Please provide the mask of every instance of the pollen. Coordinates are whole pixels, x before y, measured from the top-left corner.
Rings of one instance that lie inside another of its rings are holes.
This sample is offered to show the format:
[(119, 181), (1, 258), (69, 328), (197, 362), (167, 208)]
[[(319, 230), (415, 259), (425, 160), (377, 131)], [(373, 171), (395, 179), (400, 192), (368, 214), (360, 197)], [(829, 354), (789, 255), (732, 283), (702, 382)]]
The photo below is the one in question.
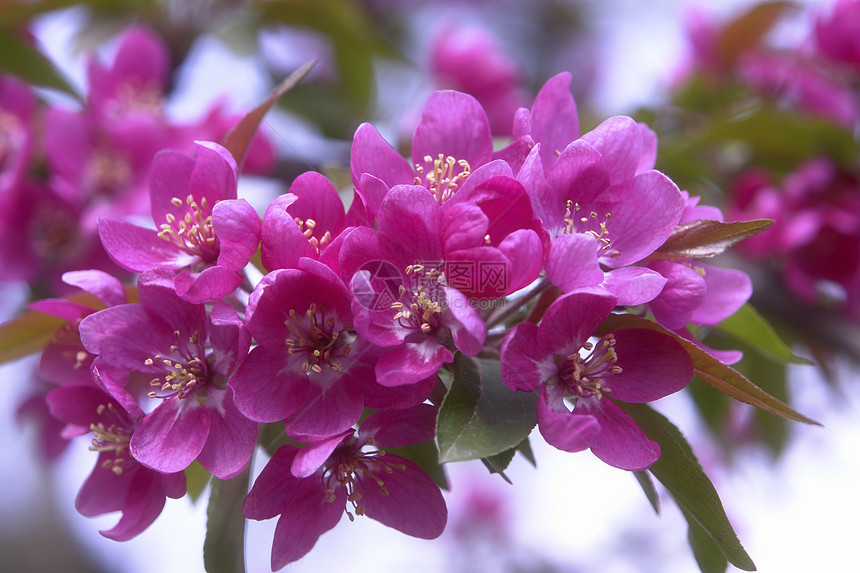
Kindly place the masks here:
[(183, 251), (195, 255), (208, 262), (216, 261), (218, 253), (217, 240), (212, 222), (211, 209), (205, 196), (198, 202), (190, 193), (184, 201), (176, 196), (171, 199), (171, 205), (178, 210), (185, 208), (185, 213), (168, 213), (165, 217), (165, 222), (160, 225), (159, 237), (171, 243)]
[(284, 324), (290, 335), (285, 341), (289, 354), (304, 354), (305, 360), (299, 367), (304, 374), (316, 373), (320, 374), (327, 368), (335, 372), (340, 372), (342, 368), (339, 359), (349, 356), (351, 348), (346, 342), (346, 333), (352, 330), (352, 325), (348, 324), (339, 325), (334, 316), (326, 316), (326, 306), (312, 303), (302, 315), (291, 309)]
[(587, 341), (582, 347), (589, 354), (583, 358), (578, 352), (566, 357), (561, 366), (560, 373), (561, 382), (565, 387), (566, 397), (573, 399), (595, 397), (600, 400), (603, 395), (610, 392), (611, 388), (606, 383), (606, 378), (622, 372), (622, 368), (616, 365), (618, 358), (615, 348), (616, 342), (614, 336), (610, 334), (603, 337), (595, 344)]
[(568, 199), (564, 218), (565, 226), (562, 231), (564, 234), (583, 233), (593, 236), (598, 242), (599, 256), (607, 255), (614, 258), (620, 256), (620, 252), (612, 247), (609, 231), (606, 224), (611, 218), (611, 213), (607, 212), (600, 216), (596, 211), (592, 211), (585, 215), (579, 215), (582, 206)]
[(433, 169), (426, 173), (422, 165), (415, 165), (417, 175), (414, 181), (415, 185), (425, 185), (432, 193), (440, 205), (450, 199), (462, 183), (471, 173), (471, 168), (468, 161), (440, 154), (435, 159), (429, 155), (424, 157), (424, 163), (432, 163)]

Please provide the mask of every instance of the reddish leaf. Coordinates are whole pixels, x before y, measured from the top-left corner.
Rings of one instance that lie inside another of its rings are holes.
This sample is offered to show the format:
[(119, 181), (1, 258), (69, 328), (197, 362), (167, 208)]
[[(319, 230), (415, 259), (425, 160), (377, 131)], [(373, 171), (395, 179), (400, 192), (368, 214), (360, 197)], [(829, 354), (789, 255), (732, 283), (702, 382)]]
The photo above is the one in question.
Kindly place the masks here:
[(748, 11), (724, 26), (717, 42), (717, 54), (722, 65), (727, 68), (731, 68), (743, 54), (756, 47), (773, 27), (786, 10), (796, 6), (794, 2), (780, 1), (758, 3)]
[(652, 259), (676, 259), (709, 258), (724, 252), (727, 248), (743, 239), (761, 232), (769, 228), (774, 222), (769, 219), (758, 219), (746, 221), (726, 222), (702, 219), (677, 226), (664, 244), (647, 258)]
[(315, 60), (306, 64), (292, 74), (276, 87), (265, 101), (243, 117), (241, 121), (226, 134), (220, 143), (229, 150), (241, 168), (251, 141), (265, 115), (282, 96), (296, 85), (306, 76), (316, 63)]
[(789, 406), (755, 385), (740, 373), (717, 359), (701, 348), (690, 341), (668, 330), (651, 320), (631, 315), (614, 314), (605, 320), (598, 329), (598, 336), (615, 330), (630, 328), (644, 328), (671, 336), (683, 346), (692, 359), (695, 375), (720, 391), (737, 400), (790, 420), (815, 425), (821, 424), (797, 412)]

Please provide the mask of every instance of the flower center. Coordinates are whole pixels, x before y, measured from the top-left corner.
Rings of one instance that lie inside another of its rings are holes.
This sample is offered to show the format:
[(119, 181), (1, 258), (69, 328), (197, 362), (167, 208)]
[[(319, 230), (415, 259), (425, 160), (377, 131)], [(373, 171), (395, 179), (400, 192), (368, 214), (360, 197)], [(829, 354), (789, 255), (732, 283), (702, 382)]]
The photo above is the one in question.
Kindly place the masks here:
[[(167, 399), (173, 396), (184, 400), (193, 390), (209, 381), (210, 377), (209, 366), (204, 358), (205, 352), (199, 331), (195, 331), (188, 339), (188, 344), (181, 347), (175, 344), (170, 346), (171, 356), (167, 357), (160, 354), (146, 360), (144, 364), (159, 372), (160, 376), (152, 379), (150, 385), (159, 389), (162, 394), (157, 391), (148, 392), (148, 397), (152, 398)], [(177, 330), (173, 333), (177, 340), (181, 338), (181, 333)]]
[(186, 207), (185, 213), (179, 218), (173, 213), (168, 213), (165, 218), (167, 222), (160, 225), (159, 237), (173, 244), (183, 251), (196, 255), (206, 262), (216, 261), (218, 253), (217, 241), (212, 223), (211, 209), (205, 197), (198, 203), (190, 193), (184, 201), (176, 197), (171, 199), (171, 204), (177, 208)]
[(565, 226), (562, 232), (565, 234), (582, 233), (588, 234), (593, 236), (597, 239), (599, 247), (599, 255), (607, 254), (611, 257), (618, 257), (621, 253), (617, 250), (612, 248), (609, 232), (607, 228), (607, 221), (611, 218), (611, 214), (607, 211), (601, 218), (596, 211), (592, 211), (586, 215), (580, 214), (581, 206), (568, 199), (564, 220)]
[(342, 369), (338, 359), (340, 357), (346, 358), (351, 350), (350, 345), (345, 343), (345, 333), (352, 330), (352, 325), (342, 325), (338, 329), (336, 319), (332, 316), (325, 318), (325, 306), (319, 306), (313, 303), (304, 314), (304, 319), (300, 320), (296, 312), (291, 309), (285, 325), (292, 336), (285, 341), (289, 354), (304, 353), (306, 358), (301, 367), (302, 372), (306, 374), (310, 372), (321, 373), (326, 366), (337, 373)]
[(622, 372), (621, 367), (615, 365), (617, 361), (617, 355), (615, 349), (616, 340), (612, 334), (605, 336), (595, 345), (590, 342), (586, 342), (583, 348), (590, 353), (584, 358), (577, 352), (565, 358), (561, 365), (559, 376), (565, 389), (565, 397), (573, 399), (595, 397), (600, 398), (611, 390), (606, 384), (605, 378)]
[(102, 421), (89, 425), (94, 434), (90, 447), (90, 451), (113, 453), (113, 458), (106, 458), (102, 463), (102, 468), (110, 470), (118, 476), (122, 474), (125, 463), (125, 455), (131, 438), (131, 434), (122, 415), (111, 403), (101, 404), (97, 407), (98, 417), (109, 416), (114, 420), (107, 423)]
[(454, 194), (461, 183), (471, 174), (470, 164), (465, 160), (439, 154), (435, 161), (429, 154), (423, 158), (426, 163), (434, 163), (431, 171), (424, 173), (425, 169), (422, 165), (415, 165), (417, 175), (414, 181), (414, 185), (424, 185), (426, 180), (426, 186), (434, 196), (440, 205), (445, 203)]
[[(361, 502), (362, 495), (358, 487), (357, 476), (368, 477), (375, 482), (381, 495), (390, 495), (380, 474), (392, 474), (395, 469), (405, 469), (405, 465), (389, 463), (383, 460), (386, 452), (382, 450), (363, 451), (356, 448), (355, 438), (352, 438), (345, 447), (341, 446), (330, 459), (322, 478), (324, 489), (327, 494), (326, 503), (332, 503), (336, 500), (335, 492), (337, 487), (343, 488), (346, 494), (348, 506), (344, 510), (351, 522), (357, 516), (361, 516), (365, 514), (365, 509)], [(367, 444), (372, 445), (374, 440), (370, 439)], [(351, 504), (353, 511), (348, 510)]]
[(117, 153), (104, 149), (94, 151), (87, 166), (86, 178), (93, 193), (99, 195), (112, 195), (119, 189), (128, 184), (132, 176), (132, 170), (128, 161)]
[(310, 218), (305, 220), (295, 217), (294, 219), (300, 230), (319, 255), (321, 249), (327, 245), (333, 240), (330, 231), (325, 232), (322, 237), (318, 238), (314, 236), (317, 224), (315, 220)]
[(439, 286), (443, 280), (443, 276), (438, 269), (429, 269), (420, 263), (405, 268), (407, 276), (415, 276), (419, 282), (414, 289), (408, 289), (403, 285), (399, 286), (400, 301), (395, 301), (390, 306), (398, 311), (392, 318), (405, 328), (419, 331), (426, 334), (432, 332), (439, 324), (439, 316), (442, 311), (442, 306), (439, 301)]

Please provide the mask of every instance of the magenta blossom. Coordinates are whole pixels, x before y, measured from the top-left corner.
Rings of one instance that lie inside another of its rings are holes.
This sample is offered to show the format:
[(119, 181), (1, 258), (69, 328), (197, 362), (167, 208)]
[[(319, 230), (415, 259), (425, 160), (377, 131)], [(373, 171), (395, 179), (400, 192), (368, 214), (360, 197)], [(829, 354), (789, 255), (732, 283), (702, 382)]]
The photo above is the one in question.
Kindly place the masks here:
[(195, 458), (209, 472), (223, 479), (235, 476), (247, 465), (256, 442), (256, 425), (239, 413), (233, 401), (232, 392), (227, 386), (228, 379), (248, 352), (250, 338), (235, 312), (223, 303), (217, 303), (208, 315), (204, 305), (191, 304), (177, 297), (173, 289), (172, 274), (163, 269), (144, 272), (139, 281), (140, 303), (115, 306), (86, 317), (80, 324), (81, 339), (87, 350), (98, 356), (96, 364), (103, 364), (126, 373), (141, 372), (152, 377), (148, 396), (159, 403), (140, 423), (130, 441), (131, 454), (146, 466), (164, 473), (171, 473), (185, 469)]
[[(375, 354), (366, 342), (354, 336), (348, 291), (338, 276), (326, 266), (311, 259), (301, 259), (298, 269), (284, 269), (271, 272), (262, 279), (251, 295), (246, 316), (249, 331), (258, 343), (230, 383), (239, 409), (252, 420), (265, 423), (286, 420), (286, 433), (297, 436), (327, 437), (343, 431), (357, 421), (364, 408), (364, 386), (372, 383)], [(416, 403), (424, 400), (425, 396), (416, 397)]]
[[(357, 129), (353, 140), (350, 167), (356, 198), (366, 210), (366, 219), (372, 222), (388, 190), (397, 185), (421, 185), (441, 204), (466, 188), (479, 186), (491, 178), (501, 175), (512, 176), (512, 172), (527, 154), (532, 145), (519, 143), (519, 156), (513, 151), (494, 153), (492, 136), (486, 112), (474, 97), (457, 91), (439, 90), (429, 96), (413, 136), (411, 162), (404, 158), (387, 142), (371, 124), (364, 123)], [(513, 159), (506, 162), (502, 157)]]
[(511, 136), (511, 119), (518, 108), (524, 105), (526, 97), (522, 78), (515, 62), (502, 51), (496, 40), (486, 28), (478, 26), (459, 26), (446, 23), (435, 36), (430, 53), (430, 65), (432, 73), (443, 87), (467, 93), (475, 97), (486, 111), (493, 134), (497, 136)]
[(447, 521), (447, 508), (438, 486), (417, 464), (400, 456), (389, 454), (379, 448), (397, 447), (426, 442), (434, 437), (436, 408), (422, 404), (406, 410), (383, 410), (375, 412), (362, 423), (357, 433), (351, 429), (323, 441), (312, 443), (301, 448), (291, 445), (282, 446), (261, 472), (244, 502), (243, 513), (248, 519), (263, 520), (280, 515), (274, 534), (271, 563), (274, 571), (307, 555), (321, 535), (336, 526), (345, 512), (350, 520), (363, 515), (411, 536), (427, 539), (437, 538), (443, 531)]
[(337, 269), (337, 247), (329, 251), (333, 243), (338, 242), (347, 222), (343, 202), (333, 184), (324, 176), (315, 172), (307, 172), (298, 176), (292, 183), (287, 194), (279, 196), (269, 204), (262, 222), (261, 256), (263, 265), (269, 271), (285, 268), (296, 268), (299, 259), (306, 257), (322, 260), (332, 268)]
[(539, 430), (548, 443), (561, 450), (575, 452), (590, 448), (595, 456), (612, 466), (631, 471), (645, 469), (660, 457), (659, 446), (648, 438), (615, 401), (635, 403), (652, 401), (676, 392), (686, 386), (693, 374), (692, 363), (686, 351), (671, 337), (645, 329), (616, 330), (593, 342), (589, 341), (598, 325), (610, 314), (616, 303), (616, 298), (599, 291), (579, 291), (562, 296), (548, 309), (539, 326), (526, 322), (520, 324), (506, 337), (501, 350), (502, 380), (513, 391), (540, 391), (537, 412)]
[(245, 199), (237, 199), (237, 166), (231, 154), (217, 143), (197, 142), (197, 154), (194, 158), (178, 152), (165, 151), (158, 154), (153, 164), (150, 181), (151, 201), (153, 219), (160, 228), (157, 232), (128, 222), (100, 219), (99, 232), (105, 249), (118, 264), (131, 271), (140, 272), (150, 268), (161, 267), (176, 270), (176, 292), (189, 302), (198, 303), (219, 299), (231, 293), (244, 280), (241, 272), (257, 249), (260, 238), (260, 220), (255, 210)]
[(815, 39), (819, 50), (834, 60), (844, 62), (855, 67), (860, 71), (860, 3), (856, 0), (838, 0), (833, 4), (829, 13), (820, 15), (815, 24)]
[[(351, 277), (352, 307), (355, 328), (361, 337), (387, 350), (376, 365), (376, 378), (383, 386), (397, 386), (419, 382), (436, 373), (443, 364), (452, 361), (454, 347), (470, 357), (479, 352), (486, 336), (486, 325), (464, 294), (447, 283), (446, 271), (451, 269), (443, 258), (443, 241), (449, 244), (470, 231), (471, 223), (459, 228), (453, 221), (446, 225), (446, 219), (435, 199), (419, 186), (397, 186), (388, 193), (380, 209), (377, 231), (362, 226), (354, 230), (345, 240), (340, 259), (343, 275)], [(483, 246), (491, 255), (495, 249)]]
[(117, 511), (122, 513), (120, 520), (112, 529), (100, 531), (103, 536), (118, 541), (126, 541), (140, 534), (160, 515), (167, 497), (176, 498), (182, 497), (186, 491), (185, 477), (183, 472), (167, 473), (157, 472), (142, 465), (129, 455), (129, 444), (144, 413), (128, 392), (114, 383), (96, 369), (94, 373), (99, 385), (69, 385), (56, 388), (49, 393), (47, 400), (52, 415), (66, 424), (66, 437), (93, 433), (91, 449), (99, 454), (97, 464), (81, 488), (75, 503), (77, 510), (84, 516), (93, 517)]

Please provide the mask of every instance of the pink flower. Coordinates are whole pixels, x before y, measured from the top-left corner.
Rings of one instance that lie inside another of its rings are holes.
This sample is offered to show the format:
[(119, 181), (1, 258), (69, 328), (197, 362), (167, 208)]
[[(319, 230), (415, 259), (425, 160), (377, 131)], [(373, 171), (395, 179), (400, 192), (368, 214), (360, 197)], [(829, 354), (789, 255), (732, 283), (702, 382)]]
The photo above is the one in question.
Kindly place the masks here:
[(449, 22), (441, 26), (432, 43), (430, 54), (430, 65), (432, 73), (443, 87), (467, 93), (475, 97), (487, 113), (492, 132), (498, 136), (511, 136), (513, 116), (517, 109), (525, 104), (525, 92), (521, 75), (514, 61), (502, 51), (496, 40), (487, 29), (476, 25), (469, 26), (453, 25)]
[(242, 270), (256, 251), (260, 238), (260, 218), (245, 199), (237, 199), (237, 169), (235, 161), (226, 149), (215, 143), (197, 142), (197, 154), (194, 158), (178, 152), (166, 151), (160, 152), (153, 163), (150, 185), (153, 220), (161, 227), (157, 232), (128, 222), (100, 219), (99, 233), (106, 251), (122, 267), (138, 273), (157, 266), (177, 271), (176, 292), (190, 302), (199, 303), (219, 299), (231, 293), (243, 280)]
[(828, 15), (820, 15), (815, 23), (814, 37), (820, 50), (831, 58), (860, 68), (860, 3), (856, 0), (837, 0)]
[[(486, 325), (463, 293), (445, 283), (448, 269), (443, 255), (443, 242), (457, 241), (457, 234), (466, 234), (474, 224), (471, 220), (461, 226), (446, 220), (437, 201), (420, 186), (397, 186), (388, 193), (379, 211), (377, 231), (362, 226), (354, 230), (345, 240), (340, 259), (343, 275), (351, 277), (352, 307), (355, 328), (361, 337), (374, 344), (388, 349), (376, 365), (376, 378), (383, 386), (397, 386), (416, 383), (436, 373), (442, 364), (453, 360), (452, 345), (465, 354), (473, 356), (479, 352), (486, 336)], [(497, 250), (487, 245), (485, 262), (491, 262)], [(488, 284), (481, 287), (488, 289), (493, 286)]]
[(321, 260), (333, 269), (337, 269), (337, 247), (329, 251), (332, 244), (341, 242), (346, 220), (343, 202), (333, 184), (321, 174), (314, 172), (307, 172), (298, 176), (292, 183), (287, 194), (279, 196), (269, 204), (262, 222), (261, 256), (263, 265), (269, 271), (286, 268), (296, 268), (299, 259), (306, 257)]
[(207, 316), (205, 305), (187, 303), (175, 294), (169, 270), (149, 270), (142, 275), (138, 284), (141, 303), (115, 306), (85, 317), (80, 326), (81, 340), (89, 352), (98, 355), (96, 364), (103, 364), (126, 374), (141, 372), (151, 377), (149, 397), (160, 402), (140, 423), (130, 441), (131, 454), (141, 463), (164, 474), (183, 470), (196, 458), (206, 470), (222, 479), (234, 477), (247, 465), (256, 442), (256, 425), (238, 412), (226, 382), (248, 351), (250, 338), (234, 310), (218, 302)]
[(692, 363), (686, 351), (670, 337), (649, 330), (637, 329), (620, 330), (607, 334), (595, 342), (589, 341), (598, 325), (609, 315), (617, 302), (613, 296), (597, 291), (579, 291), (562, 296), (548, 309), (539, 326), (526, 322), (519, 324), (506, 337), (501, 350), (502, 380), (513, 391), (540, 391), (537, 412), (539, 430), (548, 443), (561, 450), (575, 452), (590, 448), (595, 456), (612, 466), (632, 471), (645, 469), (660, 457), (659, 446), (647, 437), (615, 401), (635, 403), (652, 401), (676, 392), (686, 386), (693, 374)]
[(438, 486), (416, 463), (399, 456), (385, 453), (381, 448), (406, 446), (433, 439), (435, 423), (435, 408), (424, 404), (405, 410), (383, 410), (374, 413), (362, 423), (357, 433), (351, 429), (323, 441), (315, 442), (301, 448), (291, 445), (282, 446), (261, 472), (244, 502), (243, 513), (248, 519), (263, 520), (280, 515), (274, 534), (271, 564), (274, 571), (299, 559), (311, 550), (319, 537), (338, 523), (345, 512), (350, 520), (363, 515), (411, 536), (427, 539), (437, 538), (443, 531), (447, 521), (447, 508)]
[[(326, 266), (311, 259), (301, 259), (297, 269), (277, 269), (264, 277), (251, 295), (246, 313), (248, 329), (258, 343), (230, 382), (238, 408), (250, 419), (265, 423), (284, 420), (287, 433), (294, 436), (329, 437), (350, 428), (359, 418), (365, 406), (365, 388), (376, 384), (373, 370), (378, 353), (365, 341), (354, 336), (348, 291), (338, 276)], [(413, 404), (422, 402), (429, 394), (429, 389), (415, 396)]]
[(71, 385), (58, 387), (50, 392), (47, 399), (52, 415), (65, 423), (67, 437), (93, 432), (91, 450), (99, 453), (97, 464), (83, 485), (76, 499), (76, 509), (84, 516), (93, 517), (117, 511), (122, 513), (120, 520), (112, 529), (100, 531), (103, 536), (118, 541), (126, 541), (138, 535), (150, 525), (162, 511), (167, 497), (178, 498), (186, 494), (185, 473), (160, 473), (142, 465), (129, 455), (130, 440), (144, 414), (130, 394), (96, 370), (94, 374), (99, 385)]

